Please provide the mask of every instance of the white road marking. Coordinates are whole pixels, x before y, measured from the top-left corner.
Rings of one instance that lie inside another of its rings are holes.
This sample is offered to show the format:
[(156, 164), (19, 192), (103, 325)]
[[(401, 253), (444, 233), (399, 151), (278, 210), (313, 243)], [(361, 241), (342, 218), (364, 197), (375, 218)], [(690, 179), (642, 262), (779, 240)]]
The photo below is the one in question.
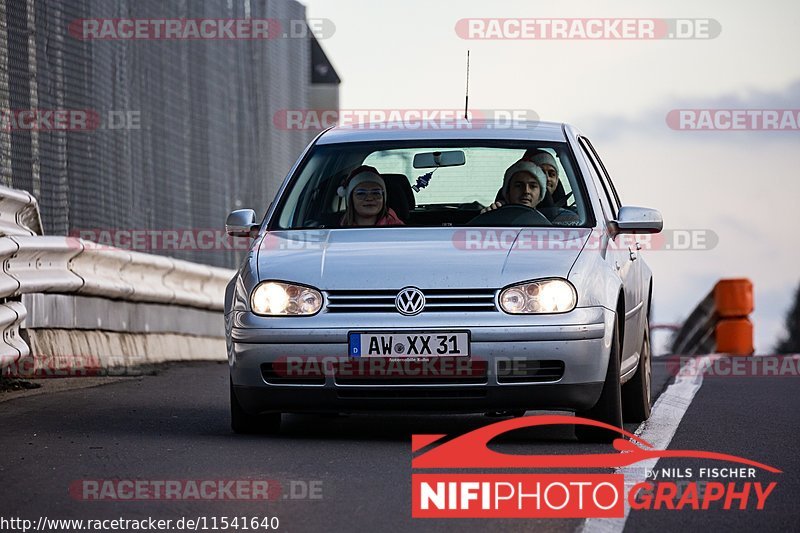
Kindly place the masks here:
[[(652, 409), (650, 418), (638, 427), (635, 434), (653, 445), (655, 449), (666, 450), (693, 399), (703, 382), (703, 373), (692, 370), (684, 375), (682, 371), (677, 374), (675, 380), (657, 400)], [(630, 507), (627, 497), (628, 492), (632, 486), (646, 480), (645, 472), (654, 468), (659, 458), (654, 458), (625, 467), (616, 469), (614, 473), (625, 475), (624, 517), (618, 518), (589, 518), (576, 530), (582, 533), (617, 533), (623, 531), (630, 512)], [(694, 368), (704, 368), (723, 355), (716, 354), (703, 356), (694, 361)]]

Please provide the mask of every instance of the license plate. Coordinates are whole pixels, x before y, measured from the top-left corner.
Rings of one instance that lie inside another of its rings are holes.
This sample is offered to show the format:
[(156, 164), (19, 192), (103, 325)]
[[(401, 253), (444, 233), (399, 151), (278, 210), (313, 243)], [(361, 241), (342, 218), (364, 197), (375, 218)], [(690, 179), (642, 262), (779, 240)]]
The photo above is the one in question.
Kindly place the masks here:
[(350, 332), (349, 337), (349, 357), (440, 357), (469, 356), (469, 333), (465, 331), (455, 332)]

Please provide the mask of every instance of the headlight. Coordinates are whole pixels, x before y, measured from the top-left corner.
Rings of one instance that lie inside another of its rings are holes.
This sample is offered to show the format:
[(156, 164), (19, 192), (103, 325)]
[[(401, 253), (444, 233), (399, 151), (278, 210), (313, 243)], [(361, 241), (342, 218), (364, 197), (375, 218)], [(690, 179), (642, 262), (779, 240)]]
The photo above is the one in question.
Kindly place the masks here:
[(549, 279), (515, 285), (502, 290), (499, 299), (499, 303), (502, 310), (510, 314), (527, 314), (568, 312), (575, 308), (577, 301), (577, 293), (572, 284), (562, 279)]
[(295, 316), (311, 315), (315, 314), (320, 310), (323, 300), (321, 293), (313, 288), (275, 281), (266, 281), (257, 285), (251, 295), (251, 307), (254, 313), (260, 315)]

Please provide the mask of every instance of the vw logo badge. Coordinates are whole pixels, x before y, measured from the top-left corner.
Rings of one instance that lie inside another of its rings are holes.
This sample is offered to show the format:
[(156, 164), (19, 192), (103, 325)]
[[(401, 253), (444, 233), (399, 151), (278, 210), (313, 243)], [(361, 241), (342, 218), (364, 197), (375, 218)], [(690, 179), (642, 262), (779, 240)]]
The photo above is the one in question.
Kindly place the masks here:
[(423, 292), (414, 287), (406, 287), (399, 292), (395, 299), (395, 305), (398, 311), (403, 315), (410, 316), (418, 314), (424, 309), (425, 303), (425, 298)]

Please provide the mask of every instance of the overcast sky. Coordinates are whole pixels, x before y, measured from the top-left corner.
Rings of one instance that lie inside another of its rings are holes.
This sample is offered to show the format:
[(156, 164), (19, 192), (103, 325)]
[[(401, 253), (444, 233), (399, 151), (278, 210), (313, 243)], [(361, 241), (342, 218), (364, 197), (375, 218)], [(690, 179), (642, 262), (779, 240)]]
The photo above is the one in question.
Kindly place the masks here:
[[(800, 132), (694, 132), (670, 130), (664, 118), (672, 108), (800, 108), (800, 31), (800, 2), (773, 0), (736, 4), (728, 0), (655, 2), (619, 1), (409, 0), (394, 2), (365, 2), (361, 0), (303, 0), (309, 18), (329, 18), (336, 26), (335, 34), (321, 42), (342, 80), (340, 105), (344, 109), (458, 108), (463, 107), (465, 52), (471, 50), (470, 107), (477, 109), (522, 109), (535, 111), (542, 119), (572, 122), (592, 139), (620, 191), (623, 203), (661, 209), (668, 229), (710, 229), (719, 236), (719, 245), (708, 251), (652, 251), (645, 256), (655, 275), (654, 309), (656, 322), (679, 322), (721, 277), (748, 277), (754, 281), (757, 308), (754, 314), (757, 353), (768, 353), (777, 341), (795, 287), (800, 283), (800, 174), (796, 166)], [(458, 19), (469, 18), (706, 18), (718, 20), (722, 32), (715, 39), (630, 41), (518, 40), (463, 40), (454, 31)]]

